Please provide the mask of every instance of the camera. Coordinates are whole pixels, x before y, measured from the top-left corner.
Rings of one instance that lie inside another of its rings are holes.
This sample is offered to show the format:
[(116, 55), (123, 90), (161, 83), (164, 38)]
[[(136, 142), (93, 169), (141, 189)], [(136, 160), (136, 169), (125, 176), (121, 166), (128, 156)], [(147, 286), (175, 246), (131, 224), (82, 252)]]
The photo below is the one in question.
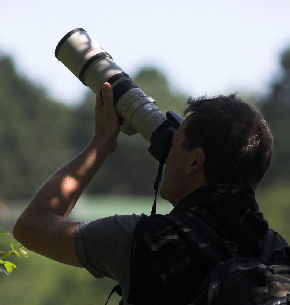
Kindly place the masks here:
[(115, 62), (109, 53), (106, 52), (97, 42), (93, 40), (83, 28), (76, 28), (65, 35), (59, 42), (55, 50), (55, 56), (60, 61), (85, 85), (89, 87), (96, 95), (101, 96), (101, 87), (104, 82), (108, 82), (112, 85), (115, 106), (119, 115), (120, 125), (120, 129), (129, 136), (138, 132), (150, 144), (148, 150), (154, 158), (161, 162), (165, 161), (172, 143), (172, 137), (184, 119), (172, 111), (168, 111), (165, 116), (160, 110), (152, 97), (147, 96)]

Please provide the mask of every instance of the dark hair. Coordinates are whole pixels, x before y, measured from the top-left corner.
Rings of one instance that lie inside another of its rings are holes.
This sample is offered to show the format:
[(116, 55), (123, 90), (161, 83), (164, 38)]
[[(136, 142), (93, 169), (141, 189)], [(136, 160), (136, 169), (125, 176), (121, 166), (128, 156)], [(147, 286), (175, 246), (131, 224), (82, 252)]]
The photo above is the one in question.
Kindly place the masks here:
[(202, 147), (206, 157), (204, 166), (205, 176), (207, 183), (223, 183), (230, 184), (241, 183), (255, 189), (267, 170), (271, 161), (273, 138), (269, 126), (260, 112), (253, 106), (247, 103), (234, 95), (226, 96), (221, 96), (210, 98), (202, 97), (198, 99), (188, 98), (187, 106), (183, 114), (188, 115), (189, 120), (184, 132), (186, 137), (186, 141), (183, 146), (188, 150), (198, 147)]

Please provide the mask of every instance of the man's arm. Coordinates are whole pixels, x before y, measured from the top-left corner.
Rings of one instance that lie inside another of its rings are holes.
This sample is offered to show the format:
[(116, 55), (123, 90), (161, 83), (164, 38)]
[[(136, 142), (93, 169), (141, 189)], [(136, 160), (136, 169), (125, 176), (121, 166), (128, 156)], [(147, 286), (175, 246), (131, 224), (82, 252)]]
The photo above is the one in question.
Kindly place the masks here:
[(81, 266), (76, 256), (74, 249), (74, 242), (73, 238), (74, 230), (78, 223), (66, 219), (84, 189), (100, 167), (107, 156), (115, 149), (119, 130), (119, 123), (113, 100), (113, 92), (110, 84), (105, 83), (102, 88), (104, 104), (98, 98), (95, 110), (96, 123), (95, 124), (95, 136), (87, 148), (77, 157), (55, 173), (49, 178), (36, 194), (29, 205), (19, 218), (13, 229), (13, 234), (16, 239), (29, 249), (60, 262), (76, 266)]

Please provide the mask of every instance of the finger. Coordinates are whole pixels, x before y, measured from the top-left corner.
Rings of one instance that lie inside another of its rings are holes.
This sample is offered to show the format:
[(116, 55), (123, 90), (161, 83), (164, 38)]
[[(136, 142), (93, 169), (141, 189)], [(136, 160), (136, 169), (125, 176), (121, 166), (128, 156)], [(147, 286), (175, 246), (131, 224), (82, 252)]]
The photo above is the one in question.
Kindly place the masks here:
[(112, 85), (107, 82), (105, 82), (102, 87), (102, 92), (103, 96), (104, 106), (107, 108), (114, 108), (113, 91), (111, 86)]

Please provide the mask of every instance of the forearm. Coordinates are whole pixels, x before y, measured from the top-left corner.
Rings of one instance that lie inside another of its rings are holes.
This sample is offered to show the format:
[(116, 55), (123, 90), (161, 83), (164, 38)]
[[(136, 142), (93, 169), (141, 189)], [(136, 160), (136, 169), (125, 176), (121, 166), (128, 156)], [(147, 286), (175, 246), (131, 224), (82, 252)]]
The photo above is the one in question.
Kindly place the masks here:
[(36, 194), (27, 208), (24, 212), (25, 213), (31, 210), (39, 212), (55, 214), (59, 216), (66, 217), (70, 212), (84, 189), (100, 167), (103, 162), (110, 152), (112, 144), (110, 139), (99, 137), (94, 137), (88, 147), (78, 156), (59, 170), (48, 179)]
[(41, 239), (44, 233), (52, 235), (53, 227), (57, 224), (70, 213), (82, 192), (86, 186), (98, 170), (105, 159), (112, 150), (112, 141), (106, 138), (100, 137), (95, 137), (87, 148), (78, 156), (59, 170), (48, 179), (36, 194), (28, 206), (19, 218), (13, 230), (13, 233), (16, 239), (28, 247), (39, 252), (35, 246), (41, 245), (42, 249)]

